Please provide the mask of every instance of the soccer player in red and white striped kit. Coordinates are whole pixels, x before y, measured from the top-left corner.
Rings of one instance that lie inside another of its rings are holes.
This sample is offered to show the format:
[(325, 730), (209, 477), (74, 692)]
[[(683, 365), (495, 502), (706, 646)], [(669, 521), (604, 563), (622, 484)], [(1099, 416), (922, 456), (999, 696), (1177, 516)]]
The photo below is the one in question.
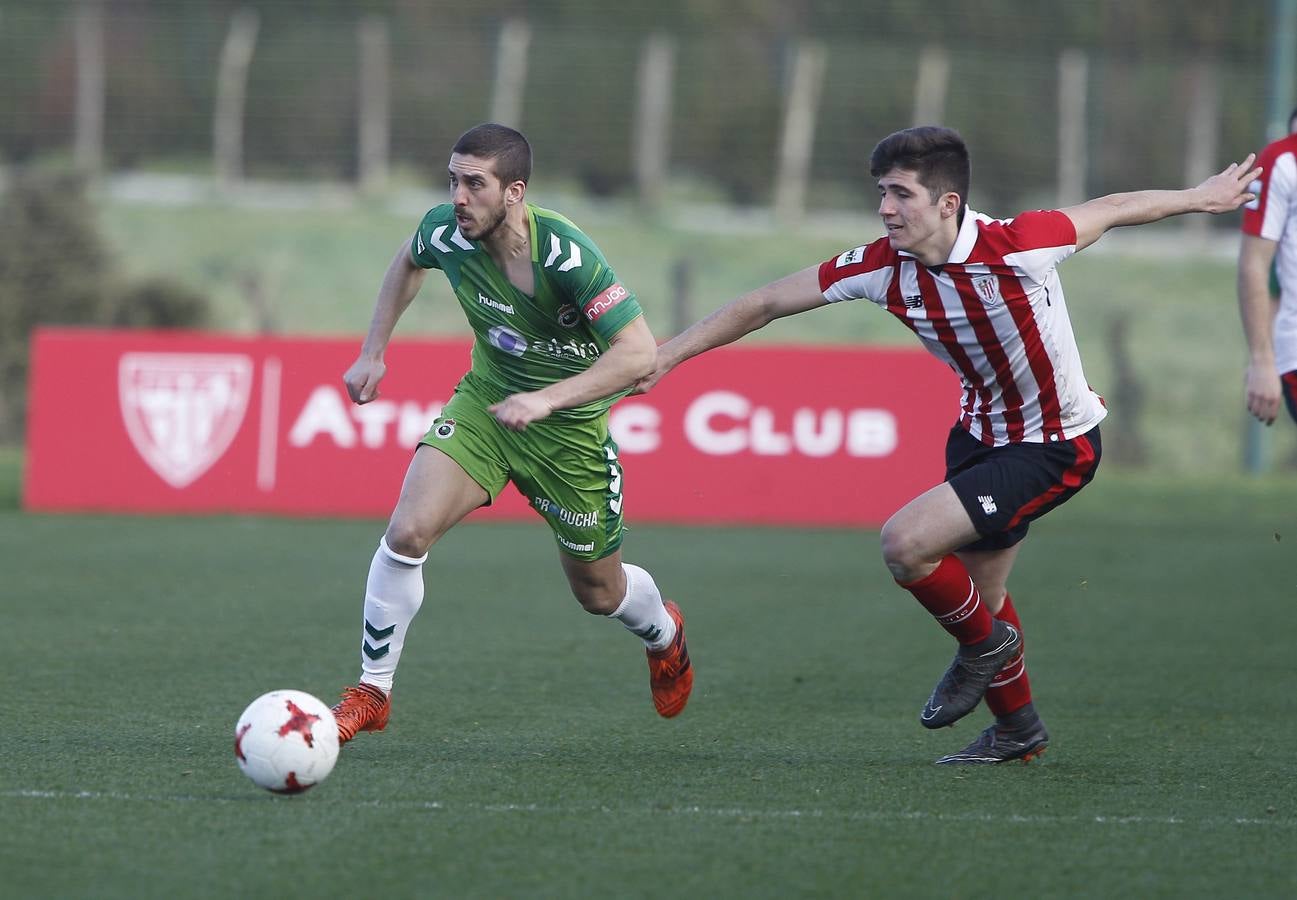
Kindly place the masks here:
[(1246, 374), (1246, 402), (1249, 413), (1268, 426), (1274, 423), (1282, 401), (1297, 422), (1297, 109), (1293, 110), (1288, 119), (1288, 134), (1263, 148), (1257, 161), (1264, 167), (1260, 178), (1249, 188), (1257, 197), (1247, 205), (1241, 221), (1243, 236), (1239, 247), (1237, 292), (1241, 316), (1249, 353)]
[(659, 348), (656, 371), (636, 386), (642, 394), (683, 360), (731, 342), (777, 319), (840, 301), (867, 299), (899, 318), (935, 356), (952, 367), (963, 385), (961, 413), (948, 438), (946, 480), (908, 502), (885, 523), (881, 536), (882, 556), (891, 574), (959, 643), (955, 658), (920, 712), (921, 724), (931, 729), (951, 725), (985, 700), (996, 721), (964, 749), (936, 760), (943, 764), (995, 763), (1036, 757), (1050, 740), (1033, 703), (1023, 658), (1022, 625), (1005, 585), (1031, 522), (1071, 497), (1093, 478), (1102, 451), (1098, 425), (1105, 415), (1104, 403), (1085, 381), (1056, 266), (1116, 226), (1143, 224), (1190, 212), (1230, 212), (1254, 198), (1247, 186), (1258, 174), (1251, 155), (1190, 189), (1117, 193), (1059, 210), (1027, 212), (998, 221), (968, 208), (971, 162), (962, 136), (947, 128), (927, 126), (898, 131), (881, 140), (870, 156), (870, 173), (877, 181), (885, 236), (736, 298)]

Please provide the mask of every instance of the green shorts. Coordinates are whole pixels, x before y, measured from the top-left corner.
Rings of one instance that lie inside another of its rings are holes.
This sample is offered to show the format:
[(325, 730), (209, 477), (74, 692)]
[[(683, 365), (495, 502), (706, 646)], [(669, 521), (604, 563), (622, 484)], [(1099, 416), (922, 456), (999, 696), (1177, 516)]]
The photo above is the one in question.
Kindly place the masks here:
[(462, 382), (420, 443), (434, 447), (456, 461), (488, 494), (490, 505), (510, 480), (550, 526), (562, 551), (581, 560), (598, 560), (619, 549), (623, 538), (622, 472), (615, 443), (609, 434), (607, 414), (589, 421), (543, 420), (531, 424), (521, 433), (504, 428), (486, 409), (491, 404), (467, 383)]

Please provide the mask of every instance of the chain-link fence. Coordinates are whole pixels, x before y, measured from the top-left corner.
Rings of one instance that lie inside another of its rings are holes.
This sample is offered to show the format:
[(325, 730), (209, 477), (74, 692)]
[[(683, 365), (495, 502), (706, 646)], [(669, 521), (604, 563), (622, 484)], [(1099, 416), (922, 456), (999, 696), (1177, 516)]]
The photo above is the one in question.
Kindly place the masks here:
[[(97, 172), (141, 168), (273, 178), (351, 180), (395, 172), (438, 181), (448, 146), (461, 131), (496, 114), (508, 117), (531, 137), (546, 176), (600, 195), (666, 190), (741, 205), (769, 205), (784, 196), (797, 212), (872, 202), (866, 160), (873, 143), (890, 131), (922, 121), (940, 121), (963, 131), (974, 150), (974, 206), (1000, 213), (1134, 187), (1184, 185), (1264, 142), (1266, 124), (1269, 3), (1198, 4), (1192, 13), (1171, 2), (1037, 4), (1025, 19), (1015, 4), (990, 3), (980, 19), (955, 3), (844, 5), (835, 21), (833, 4), (802, 4), (790, 13), (768, 2), (739, 4), (733, 16), (698, 24), (684, 14), (647, 22), (642, 4), (583, 15), (575, 3), (486, 4), (485, 15), (432, 17), (417, 4), (390, 3), (62, 2), (0, 4), (0, 161), (14, 163), (71, 153)], [(1193, 26), (1183, 42), (1167, 38)]]

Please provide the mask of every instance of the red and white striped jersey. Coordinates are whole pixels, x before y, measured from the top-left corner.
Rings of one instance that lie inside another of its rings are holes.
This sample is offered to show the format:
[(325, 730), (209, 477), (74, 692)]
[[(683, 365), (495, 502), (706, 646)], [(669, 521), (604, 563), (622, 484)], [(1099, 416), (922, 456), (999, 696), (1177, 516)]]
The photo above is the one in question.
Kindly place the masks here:
[(981, 442), (991, 446), (1072, 439), (1090, 430), (1107, 414), (1102, 400), (1087, 384), (1055, 267), (1076, 250), (1076, 227), (1062, 211), (1029, 211), (1009, 220), (996, 220), (967, 209), (947, 264), (931, 269), (906, 252), (894, 250), (886, 237), (827, 260), (819, 267), (819, 286), (828, 302), (866, 298), (885, 308), (909, 327), (933, 355), (947, 363), (960, 377), (964, 391), (959, 424)]
[(1277, 371), (1281, 373), (1297, 369), (1297, 135), (1291, 135), (1272, 143), (1262, 150), (1256, 163), (1263, 168), (1261, 177), (1248, 187), (1258, 198), (1245, 206), (1242, 222), (1242, 232), (1276, 242), (1276, 264), (1281, 290), (1280, 305), (1274, 324), (1274, 343)]

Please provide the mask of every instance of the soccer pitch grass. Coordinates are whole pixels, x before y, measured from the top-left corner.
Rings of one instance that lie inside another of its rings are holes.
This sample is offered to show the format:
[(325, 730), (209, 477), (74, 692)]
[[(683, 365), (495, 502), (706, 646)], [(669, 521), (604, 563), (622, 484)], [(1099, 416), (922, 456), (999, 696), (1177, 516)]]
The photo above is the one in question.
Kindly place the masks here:
[(250, 785), (232, 760), (233, 724), (247, 701), (270, 688), (302, 688), (328, 700), (357, 674), (361, 587), (380, 523), (269, 519), (36, 516), (0, 511), (5, 745), (0, 768), (0, 871), (9, 897), (578, 896), (916, 896), (1273, 897), (1297, 895), (1294, 690), (1297, 485), (1276, 480), (1160, 483), (1111, 472), (1034, 529), (1011, 587), (1026, 624), (1030, 673), (1054, 742), (1040, 764), (974, 769), (936, 768), (931, 760), (970, 741), (988, 718), (981, 708), (951, 731), (924, 732), (916, 714), (952, 650), (942, 632), (886, 577), (873, 532), (634, 527), (625, 548), (685, 610), (698, 682), (688, 710), (671, 722), (653, 714), (639, 643), (617, 625), (583, 614), (567, 594), (544, 526), (469, 524), (450, 533), (427, 566), (428, 597), (406, 647), (389, 730), (348, 744), (328, 781), (300, 798), (277, 798)]

